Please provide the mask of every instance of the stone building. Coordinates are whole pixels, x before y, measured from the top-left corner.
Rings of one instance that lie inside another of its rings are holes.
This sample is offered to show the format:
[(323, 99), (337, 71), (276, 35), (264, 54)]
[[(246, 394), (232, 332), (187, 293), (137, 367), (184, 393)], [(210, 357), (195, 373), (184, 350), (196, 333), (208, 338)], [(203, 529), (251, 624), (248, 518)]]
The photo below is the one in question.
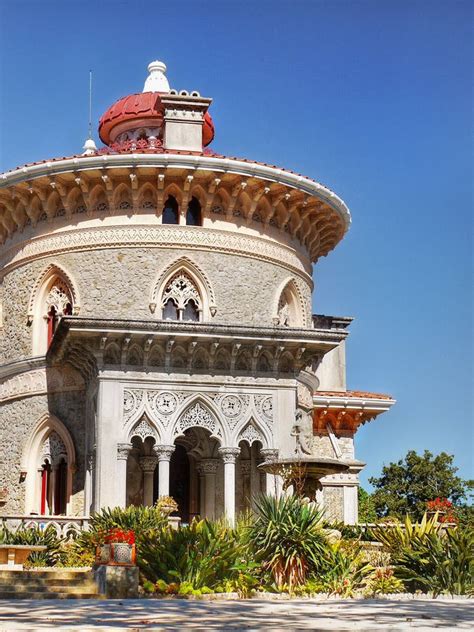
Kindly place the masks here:
[(1, 296), (0, 443), (0, 517), (14, 521), (54, 520), (57, 525), (83, 525), (93, 509), (137, 503), (151, 504), (162, 494), (176, 498), (182, 520), (226, 514), (231, 521), (260, 491), (279, 493), (281, 477), (259, 467), (260, 463), (300, 459), (340, 464), (322, 478), (318, 498), (330, 516), (353, 524), (357, 519), (358, 474), (364, 464), (354, 458), (354, 436), (359, 426), (394, 404), (388, 396), (346, 390), (345, 343), (351, 318), (312, 315), (312, 264), (335, 248), (350, 226), (350, 214), (344, 202), (333, 192), (310, 178), (262, 163), (218, 155), (208, 148), (214, 137), (214, 126), (208, 110), (212, 100), (192, 91), (170, 89), (163, 62), (151, 62), (143, 92), (120, 98), (100, 118), (101, 150), (89, 138), (81, 155), (42, 161), (4, 173), (0, 181)]

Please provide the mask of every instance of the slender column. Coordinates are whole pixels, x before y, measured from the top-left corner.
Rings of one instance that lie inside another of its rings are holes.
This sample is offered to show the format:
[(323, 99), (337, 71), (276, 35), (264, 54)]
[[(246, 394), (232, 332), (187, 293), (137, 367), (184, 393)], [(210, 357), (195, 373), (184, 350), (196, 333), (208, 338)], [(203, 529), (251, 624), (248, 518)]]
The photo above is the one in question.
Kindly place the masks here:
[(216, 474), (218, 467), (218, 459), (205, 459), (200, 462), (200, 466), (204, 479), (204, 492), (203, 517), (210, 519), (215, 518), (215, 505), (216, 483)]
[(117, 506), (124, 508), (126, 507), (127, 499), (127, 462), (129, 454), (133, 446), (131, 443), (117, 443), (117, 469), (116, 490)]
[(199, 476), (199, 497), (200, 495), (199, 502), (199, 514), (202, 519), (205, 515), (205, 481), (206, 483), (205, 475), (201, 466), (201, 463), (198, 463), (197, 469)]
[(170, 491), (169, 486), (169, 481), (170, 459), (175, 449), (175, 445), (158, 445), (153, 447), (158, 459), (158, 497), (169, 496)]
[(94, 488), (93, 482), (95, 469), (95, 446), (90, 453), (88, 453), (86, 461), (85, 491), (84, 504), (84, 515), (89, 516), (93, 506), (93, 502)]
[(251, 478), (251, 459), (247, 459), (243, 460), (241, 458), (240, 463), (240, 472), (242, 495), (242, 508), (250, 509), (252, 505)]
[[(280, 491), (281, 486), (279, 481), (280, 477), (277, 475), (269, 473), (266, 473), (266, 493), (277, 497), (280, 495)], [(273, 449), (267, 448), (260, 451), (262, 456), (267, 463), (276, 461), (278, 457), (278, 449)]]
[(258, 454), (258, 446), (254, 443), (251, 447), (250, 453), (251, 457), (250, 462), (250, 497), (251, 495), (250, 504), (251, 508), (255, 510), (255, 503), (256, 499), (261, 492), (260, 477), (260, 470), (258, 470), (258, 464), (259, 464), (257, 456)]
[(235, 462), (237, 457), (240, 453), (240, 448), (224, 447), (218, 449), (224, 463), (224, 499), (225, 515), (232, 527), (235, 522)]
[(153, 488), (154, 474), (158, 461), (158, 456), (143, 456), (138, 459), (143, 473), (143, 504), (146, 506), (153, 506)]

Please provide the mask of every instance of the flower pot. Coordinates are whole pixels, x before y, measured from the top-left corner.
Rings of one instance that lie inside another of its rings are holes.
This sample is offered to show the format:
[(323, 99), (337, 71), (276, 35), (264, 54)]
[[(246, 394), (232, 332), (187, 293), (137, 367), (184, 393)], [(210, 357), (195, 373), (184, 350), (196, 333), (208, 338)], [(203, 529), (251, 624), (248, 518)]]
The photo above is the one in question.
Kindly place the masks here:
[(111, 544), (104, 544), (96, 548), (96, 564), (108, 564), (111, 559)]
[(116, 565), (129, 566), (135, 565), (136, 555), (136, 549), (134, 544), (122, 543), (111, 543), (112, 551), (112, 563)]

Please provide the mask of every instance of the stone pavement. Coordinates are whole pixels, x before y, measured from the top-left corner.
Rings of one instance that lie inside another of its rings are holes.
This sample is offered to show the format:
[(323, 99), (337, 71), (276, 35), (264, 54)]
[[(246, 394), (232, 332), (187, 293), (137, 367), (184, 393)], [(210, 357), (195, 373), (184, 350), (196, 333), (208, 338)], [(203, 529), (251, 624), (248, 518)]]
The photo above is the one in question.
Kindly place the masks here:
[(20, 600), (14, 601), (0, 600), (0, 630), (68, 630), (85, 632), (92, 630), (199, 630), (207, 631), (262, 630), (270, 631), (285, 630), (331, 630), (335, 631), (360, 630), (367, 632), (386, 630), (397, 631), (414, 630), (421, 632), (437, 629), (448, 631), (474, 629), (474, 602), (461, 599), (392, 601), (388, 600), (344, 600), (338, 599), (322, 600), (296, 599), (289, 601), (249, 600), (203, 601), (142, 599), (138, 600), (105, 600), (101, 601), (81, 600)]

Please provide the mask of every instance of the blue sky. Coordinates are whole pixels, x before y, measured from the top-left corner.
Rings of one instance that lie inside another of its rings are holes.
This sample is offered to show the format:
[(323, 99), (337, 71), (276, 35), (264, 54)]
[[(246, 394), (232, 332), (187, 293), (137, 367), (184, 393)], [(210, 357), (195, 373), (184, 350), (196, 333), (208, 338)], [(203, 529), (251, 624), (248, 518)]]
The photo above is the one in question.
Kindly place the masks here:
[(463, 477), (473, 476), (472, 325), (472, 95), (471, 91), (472, 15), (469, 2), (445, 1), (240, 1), (163, 3), (154, 1), (32, 2), (2, 0), (1, 6), (1, 171), (35, 160), (79, 152), (87, 134), (88, 70), (94, 71), (94, 127), (101, 113), (118, 97), (142, 90), (148, 61), (165, 60), (172, 88), (193, 90), (214, 98), (211, 110), (218, 131), (212, 148), (227, 155), (244, 156), (293, 169), (330, 186), (349, 204), (354, 222), (344, 241), (315, 267), (314, 312), (355, 317), (347, 347), (348, 388), (390, 393), (399, 401), (392, 411), (363, 427), (357, 435), (357, 456), (369, 463), (361, 479), (380, 474), (382, 464), (403, 457), (408, 449), (452, 452)]

